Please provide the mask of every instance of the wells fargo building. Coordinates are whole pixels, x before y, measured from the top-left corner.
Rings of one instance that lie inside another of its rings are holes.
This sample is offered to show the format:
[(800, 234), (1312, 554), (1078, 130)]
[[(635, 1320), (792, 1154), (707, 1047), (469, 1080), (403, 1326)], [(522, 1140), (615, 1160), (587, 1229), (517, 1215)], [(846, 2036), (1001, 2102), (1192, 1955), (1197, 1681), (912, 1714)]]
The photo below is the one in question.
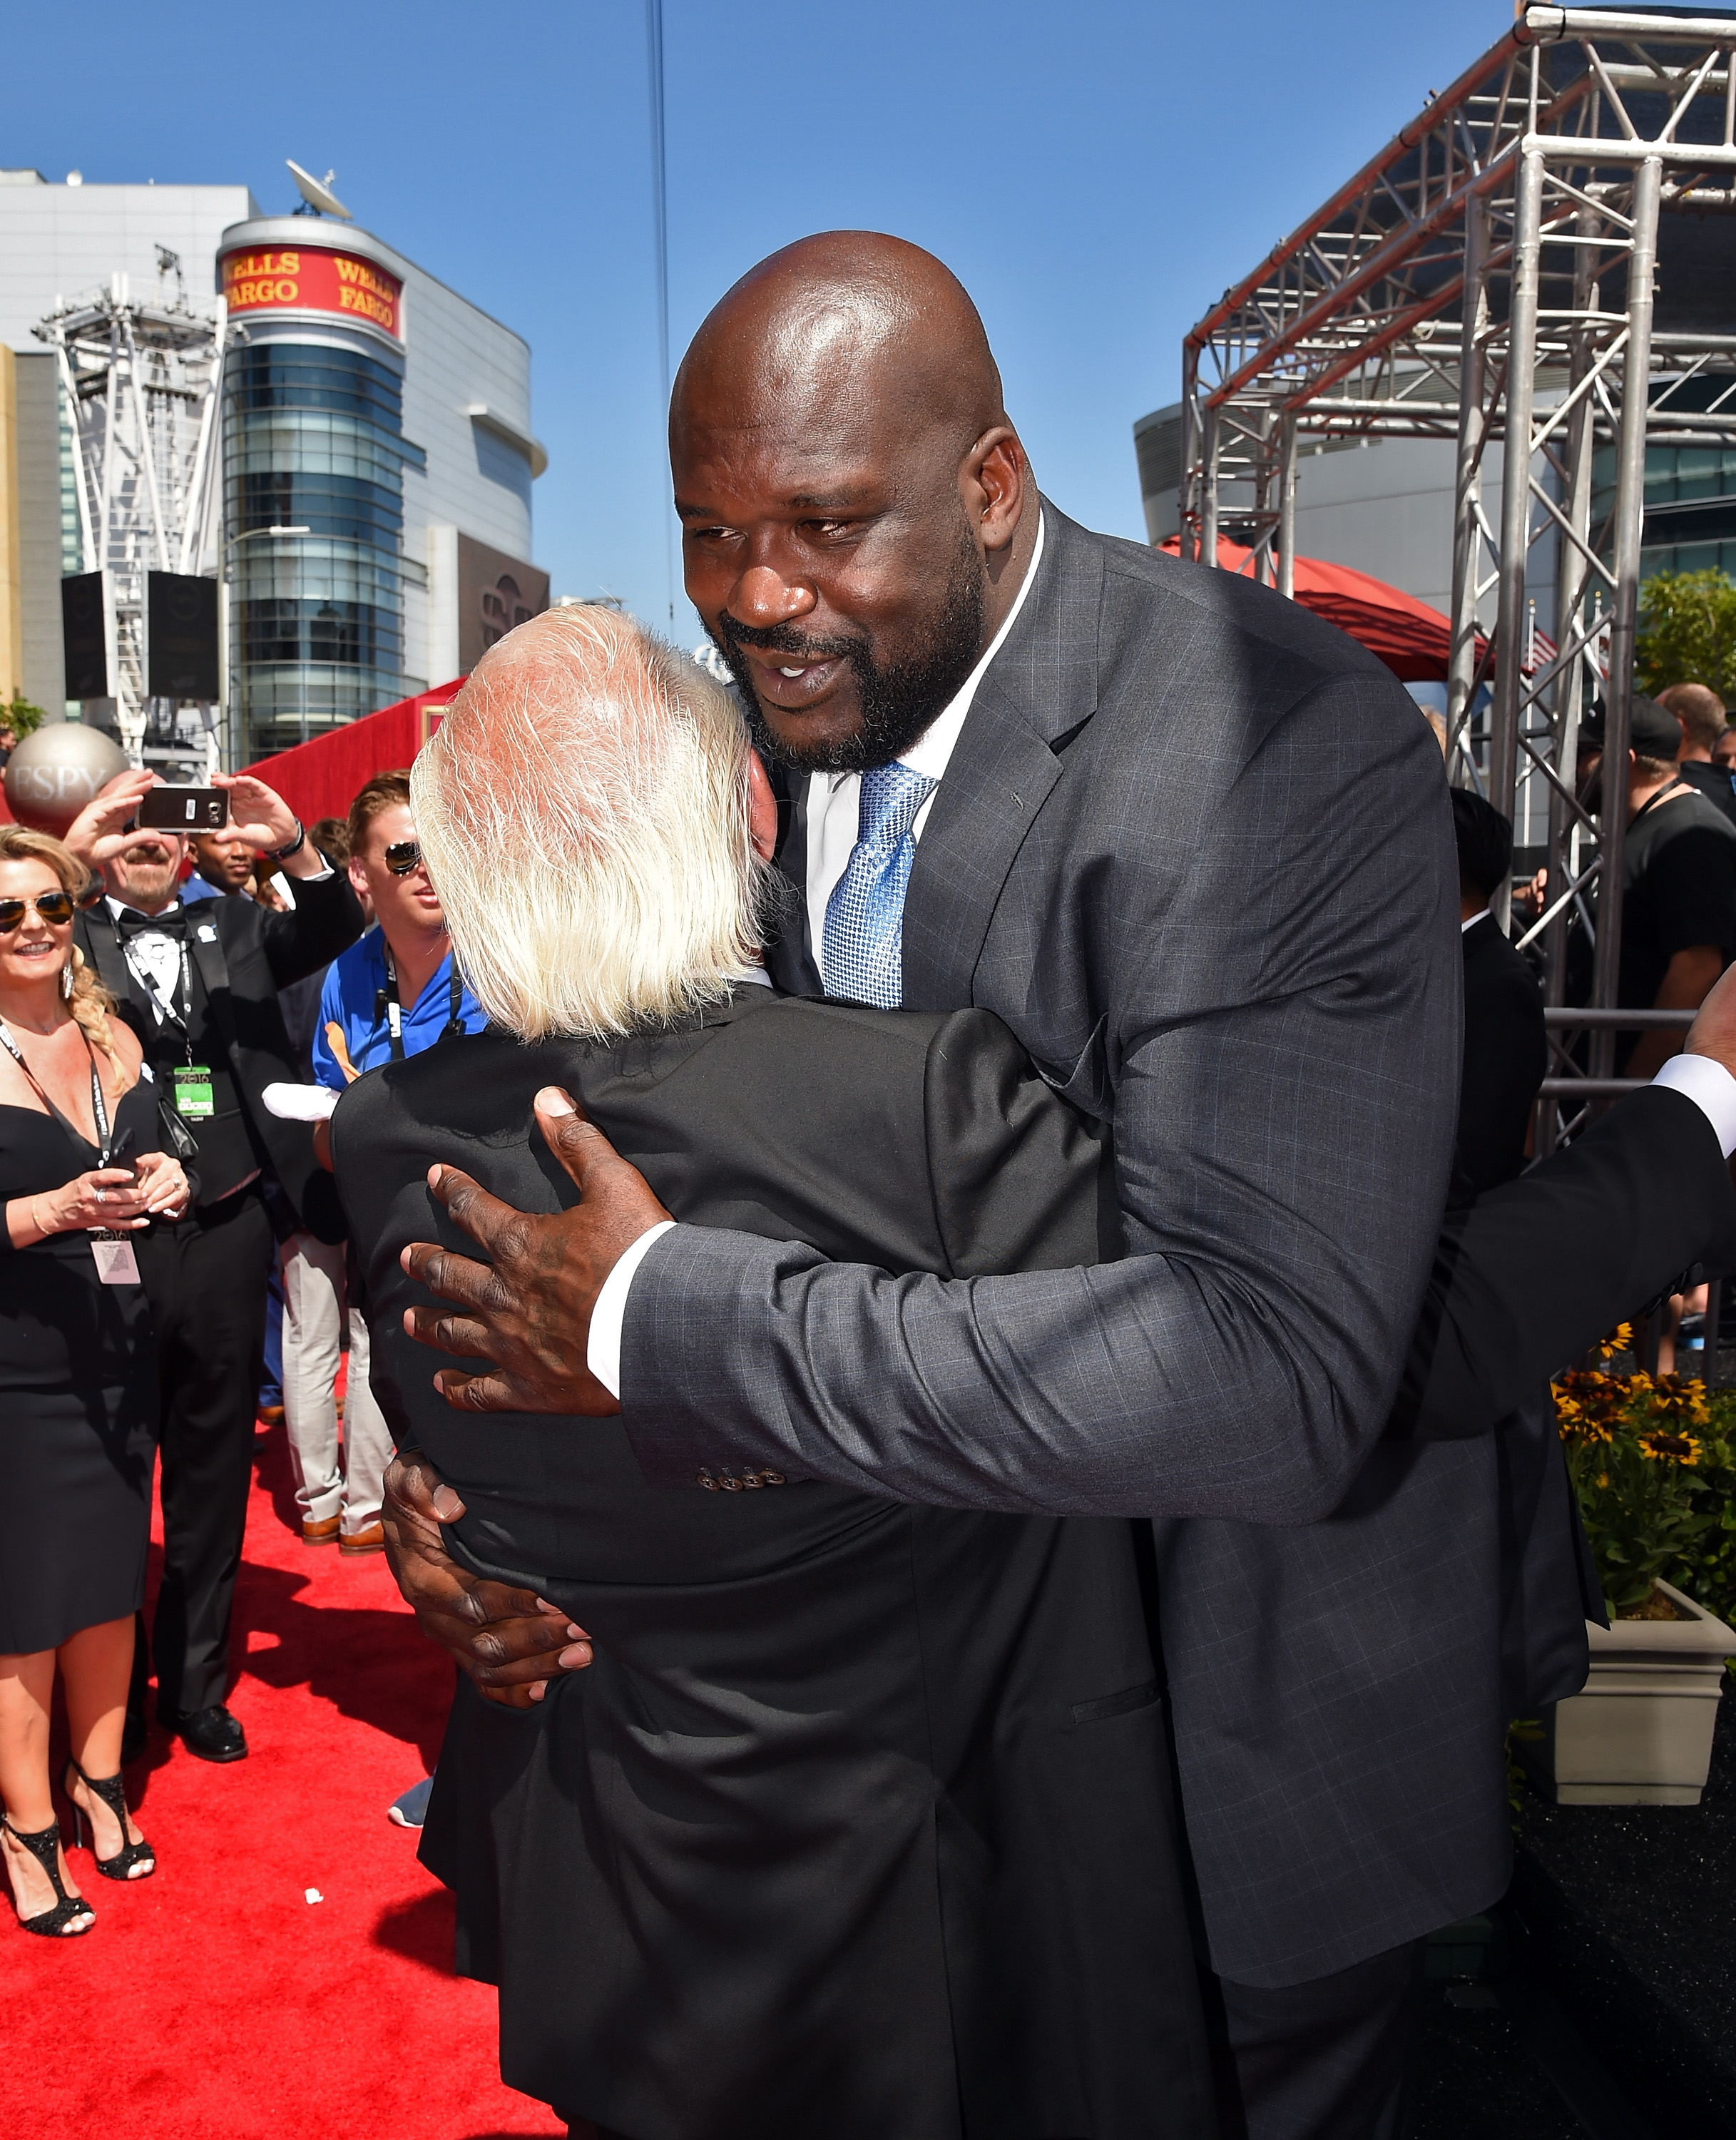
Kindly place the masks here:
[(485, 645), (547, 604), (548, 578), (531, 565), (531, 483), (547, 462), (530, 429), (529, 350), (521, 338), (365, 232), (326, 218), (297, 216), (243, 222), (224, 231), (218, 263), (229, 321), (223, 427), (231, 763), (245, 763), (468, 670)]

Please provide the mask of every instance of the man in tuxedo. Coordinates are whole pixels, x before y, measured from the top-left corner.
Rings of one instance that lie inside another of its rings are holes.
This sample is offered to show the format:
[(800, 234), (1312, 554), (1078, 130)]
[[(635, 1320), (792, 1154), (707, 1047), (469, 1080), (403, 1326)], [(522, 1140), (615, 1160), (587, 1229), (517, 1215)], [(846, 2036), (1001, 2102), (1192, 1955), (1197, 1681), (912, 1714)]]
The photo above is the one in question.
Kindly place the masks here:
[[(1088, 533), (1035, 491), (975, 310), (940, 263), (898, 241), (851, 233), (802, 242), (757, 268), (714, 309), (683, 362), (670, 425), (689, 590), (785, 773), (791, 919), (767, 962), (783, 987), (891, 1006), (993, 1009), (1062, 1093), (1113, 1137), (1122, 1259), (1096, 1268), (961, 1280), (902, 1278), (745, 1234), (671, 1224), (640, 1176), (574, 1117), (543, 1123), (583, 1182), (576, 1209), (527, 1220), (446, 1176), (444, 1193), (494, 1265), (419, 1248), (412, 1266), (458, 1312), (416, 1310), (417, 1333), (493, 1370), (442, 1372), (455, 1407), (615, 1414), (646, 1474), (677, 1494), (755, 1466), (938, 1505), (1150, 1515), (1178, 1768), (1234, 2117), (1258, 2140), (1346, 2140), (1395, 2132), (1425, 1936), (1502, 1892), (1509, 1850), (1502, 1777), (1502, 1514), (1490, 1403), (1452, 1301), (1497, 1210), (1441, 1241), (1460, 1043), (1454, 866), (1439, 753), (1389, 672), (1349, 641), (1266, 589)], [(1660, 1092), (1641, 1112), (1680, 1145), (1704, 1211), (1721, 1195), (1719, 1140), (1694, 1099)], [(1577, 1577), (1527, 1681), (1537, 1699), (1572, 1691)], [(1400, 1373), (1430, 1277), (1434, 1337), (1400, 1393)], [(1582, 1165), (1626, 1180), (1623, 1132)], [(509, 1611), (512, 1647), (559, 1643)]]
[(1547, 1066), (1547, 1048), (1542, 994), (1528, 964), (1503, 933), (1490, 910), (1493, 893), (1507, 879), (1512, 853), (1512, 823), (1487, 800), (1464, 789), (1453, 789), (1450, 795), (1459, 866), (1464, 972), (1464, 1040), (1457, 1146), (1456, 1191), (1476, 1195), (1517, 1177), (1523, 1166), (1528, 1122)]
[(299, 820), (274, 791), (251, 776), (218, 776), (248, 850), (271, 850), (297, 882), (297, 907), (276, 913), (245, 897), (208, 896), (184, 904), (179, 891), (184, 842), (174, 834), (123, 829), (153, 778), (143, 773), (119, 776), (74, 823), (67, 844), (105, 874), (109, 896), (78, 917), (76, 941), (140, 1039), (166, 1112), (198, 1148), (186, 1162), (198, 1185), (193, 1205), (182, 1221), (157, 1225), (138, 1242), (139, 1265), (152, 1311), (159, 1362), (164, 1563), (149, 1649), (140, 1643), (130, 1713), (130, 1743), (142, 1745), (145, 1683), (154, 1660), (159, 1720), (200, 1758), (222, 1763), (245, 1758), (246, 1735), (226, 1705), (232, 1607), (245, 1521), (267, 1286), (277, 1236), (266, 1196), (281, 1199), (289, 1224), (316, 1168), (309, 1127), (274, 1118), (262, 1104), (265, 1085), (298, 1077), (276, 991), (326, 964), (360, 934), (361, 910), (348, 883), (306, 840)]

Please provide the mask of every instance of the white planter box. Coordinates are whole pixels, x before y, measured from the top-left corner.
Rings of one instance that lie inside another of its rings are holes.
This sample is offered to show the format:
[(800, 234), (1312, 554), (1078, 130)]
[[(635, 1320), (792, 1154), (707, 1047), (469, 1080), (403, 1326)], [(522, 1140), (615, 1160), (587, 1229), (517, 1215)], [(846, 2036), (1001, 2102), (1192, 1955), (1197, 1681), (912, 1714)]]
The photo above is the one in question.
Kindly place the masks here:
[(1624, 1620), (1606, 1629), (1588, 1625), (1591, 1666), (1584, 1691), (1545, 1713), (1543, 1739), (1518, 1749), (1534, 1774), (1561, 1804), (1699, 1804), (1707, 1777), (1718, 1703), (1723, 1692), (1725, 1657), (1736, 1657), (1736, 1632), (1671, 1585), (1658, 1586), (1689, 1617), (1674, 1621)]

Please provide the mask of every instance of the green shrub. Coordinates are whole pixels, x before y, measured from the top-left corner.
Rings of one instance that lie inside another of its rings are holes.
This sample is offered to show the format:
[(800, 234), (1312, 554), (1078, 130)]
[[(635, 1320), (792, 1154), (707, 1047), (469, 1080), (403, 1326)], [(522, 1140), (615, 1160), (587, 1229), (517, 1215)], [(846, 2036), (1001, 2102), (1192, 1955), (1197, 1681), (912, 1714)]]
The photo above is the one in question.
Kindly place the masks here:
[(1635, 679), (1640, 690), (1653, 695), (1675, 683), (1691, 681), (1709, 685), (1729, 705), (1736, 702), (1736, 584), (1719, 570), (1680, 573), (1660, 572), (1641, 582), (1635, 656)]
[(35, 731), (49, 717), (44, 709), (25, 699), (20, 692), (15, 690), (9, 700), (0, 700), (0, 726), (10, 727), (19, 741)]

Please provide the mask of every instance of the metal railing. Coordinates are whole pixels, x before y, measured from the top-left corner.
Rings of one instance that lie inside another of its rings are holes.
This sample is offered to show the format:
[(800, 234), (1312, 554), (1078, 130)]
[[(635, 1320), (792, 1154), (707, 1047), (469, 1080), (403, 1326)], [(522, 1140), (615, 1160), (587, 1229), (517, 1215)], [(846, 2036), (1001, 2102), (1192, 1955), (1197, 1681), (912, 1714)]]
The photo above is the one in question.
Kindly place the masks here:
[[(1631, 1009), (1548, 1006), (1543, 1012), (1552, 1062), (1571, 1067), (1572, 1054), (1555, 1036), (1562, 1032), (1610, 1033), (1665, 1029), (1686, 1032), (1698, 1014), (1693, 1009)], [(1649, 1080), (1581, 1072), (1570, 1067), (1565, 1075), (1546, 1076), (1538, 1092), (1542, 1112), (1553, 1112), (1553, 1103), (1562, 1098), (1612, 1099), (1642, 1087)], [(1571, 1126), (1580, 1126), (1579, 1117)]]

